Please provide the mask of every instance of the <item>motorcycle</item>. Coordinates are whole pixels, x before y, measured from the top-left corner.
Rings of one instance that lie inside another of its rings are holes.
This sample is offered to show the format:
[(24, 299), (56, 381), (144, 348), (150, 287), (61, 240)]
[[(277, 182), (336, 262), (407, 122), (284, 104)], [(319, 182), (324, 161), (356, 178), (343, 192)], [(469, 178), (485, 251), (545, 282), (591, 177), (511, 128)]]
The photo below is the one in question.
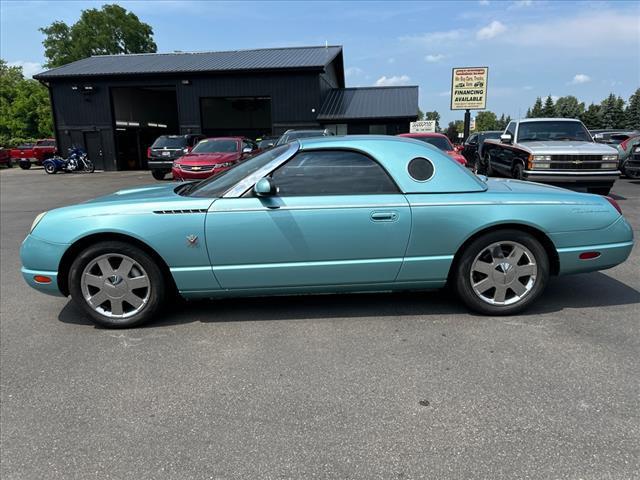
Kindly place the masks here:
[(44, 169), (47, 174), (54, 174), (60, 171), (67, 173), (82, 172), (92, 173), (95, 171), (95, 167), (91, 160), (89, 160), (86, 153), (80, 148), (74, 146), (68, 149), (68, 154), (66, 159), (59, 156), (55, 156), (48, 159), (43, 162)]

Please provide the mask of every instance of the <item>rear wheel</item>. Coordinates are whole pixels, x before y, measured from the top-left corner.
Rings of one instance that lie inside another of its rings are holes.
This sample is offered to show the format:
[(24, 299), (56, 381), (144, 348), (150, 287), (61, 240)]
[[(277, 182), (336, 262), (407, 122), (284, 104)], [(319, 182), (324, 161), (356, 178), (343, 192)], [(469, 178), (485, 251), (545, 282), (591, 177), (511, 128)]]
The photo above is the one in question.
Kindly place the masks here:
[(163, 170), (157, 169), (153, 169), (151, 172), (154, 179), (159, 180), (163, 180), (165, 177), (165, 171)]
[(151, 319), (161, 306), (166, 292), (164, 277), (159, 267), (147, 253), (137, 247), (124, 242), (115, 241), (99, 242), (81, 252), (72, 264), (69, 274), (70, 293), (75, 303), (99, 325), (111, 328), (119, 328), (137, 326)]
[(455, 287), (460, 298), (470, 309), (486, 315), (509, 315), (517, 313), (528, 307), (544, 290), (548, 281), (549, 273), (549, 261), (545, 249), (533, 236), (518, 230), (505, 229), (485, 234), (475, 240), (463, 251), (455, 272)]
[(19, 165), (21, 169), (26, 170), (30, 169), (31, 167), (31, 161), (29, 160), (20, 160)]
[(45, 172), (48, 174), (55, 174), (57, 170), (56, 169), (55, 165), (51, 162), (46, 162), (44, 165)]

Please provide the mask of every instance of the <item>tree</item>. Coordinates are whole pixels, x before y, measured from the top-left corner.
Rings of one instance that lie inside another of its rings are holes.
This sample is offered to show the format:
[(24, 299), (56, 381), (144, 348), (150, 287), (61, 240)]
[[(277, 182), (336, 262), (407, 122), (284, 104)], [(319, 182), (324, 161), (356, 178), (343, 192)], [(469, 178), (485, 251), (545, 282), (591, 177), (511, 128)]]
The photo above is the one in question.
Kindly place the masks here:
[(640, 130), (640, 87), (630, 97), (627, 106), (625, 110), (625, 128)]
[(551, 96), (549, 95), (546, 99), (544, 105), (542, 109), (542, 117), (553, 117), (555, 114), (555, 108), (553, 100)]
[(559, 97), (555, 104), (555, 116), (563, 118), (579, 118), (584, 111), (585, 107), (584, 103), (580, 103), (576, 97), (572, 96)]
[(83, 10), (79, 20), (74, 24), (70, 26), (62, 21), (55, 21), (48, 26), (39, 29), (46, 37), (43, 42), (47, 60), (46, 67), (57, 67), (84, 58), (95, 55), (138, 53), (156, 53), (157, 47), (153, 39), (153, 30), (151, 26), (139, 20), (137, 16), (118, 5), (103, 5), (100, 10), (94, 8)]
[(503, 113), (500, 118), (497, 122), (496, 126), (498, 130), (504, 130), (511, 121), (511, 118), (508, 114), (505, 118), (505, 116)]
[(435, 128), (437, 132), (440, 131), (440, 124), (439, 126), (440, 114), (436, 111), (425, 112), (425, 119), (427, 120), (431, 120), (435, 121)]
[(52, 118), (48, 93), (47, 89), (35, 80), (24, 78), (21, 67), (10, 67), (4, 60), (0, 59), (0, 143), (7, 145), (15, 143), (12, 139), (20, 139), (48, 137), (52, 135)]
[(600, 106), (600, 116), (603, 128), (624, 128), (625, 123), (624, 101), (621, 97), (617, 97), (612, 92), (607, 98), (603, 100)]
[(540, 97), (537, 97), (533, 107), (530, 111), (530, 115), (526, 118), (538, 118), (543, 116), (543, 108), (542, 101)]
[(461, 120), (457, 120), (454, 122), (449, 122), (448, 126), (445, 133), (452, 143), (457, 143), (461, 140), (457, 137), (459, 133), (463, 133), (464, 129), (464, 122)]
[(497, 130), (498, 126), (497, 122), (498, 122), (496, 114), (490, 111), (481, 111), (477, 113), (475, 123), (475, 130), (479, 132), (491, 130)]
[(581, 121), (585, 124), (588, 129), (595, 129), (602, 128), (602, 124), (600, 118), (600, 107), (592, 103), (579, 117)]

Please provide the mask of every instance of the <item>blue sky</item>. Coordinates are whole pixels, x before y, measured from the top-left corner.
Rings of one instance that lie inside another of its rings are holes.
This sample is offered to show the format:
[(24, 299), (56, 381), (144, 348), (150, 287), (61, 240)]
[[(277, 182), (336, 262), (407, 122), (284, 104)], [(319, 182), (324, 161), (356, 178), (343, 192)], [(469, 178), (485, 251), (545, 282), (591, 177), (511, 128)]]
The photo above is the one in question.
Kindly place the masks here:
[[(640, 1), (561, 2), (526, 0), (515, 1), (407, 2), (335, 2), (325, 0), (321, 2), (293, 2), (129, 1), (117, 2), (151, 25), (159, 52), (223, 50), (285, 46), (343, 44), (347, 86), (390, 85), (408, 84), (420, 86), (420, 109), (439, 111), (445, 122), (462, 118), (462, 112), (449, 111), (449, 92), (452, 67), (489, 66), (488, 109), (516, 117), (523, 115), (537, 96), (575, 95), (584, 102), (598, 102), (612, 91), (626, 99), (640, 86)], [(96, 7), (109, 2), (75, 1), (2, 1), (0, 5), (0, 55), (9, 62), (24, 65), (25, 72), (34, 73), (44, 62), (42, 36), (37, 29), (58, 19), (72, 24), (84, 8)]]

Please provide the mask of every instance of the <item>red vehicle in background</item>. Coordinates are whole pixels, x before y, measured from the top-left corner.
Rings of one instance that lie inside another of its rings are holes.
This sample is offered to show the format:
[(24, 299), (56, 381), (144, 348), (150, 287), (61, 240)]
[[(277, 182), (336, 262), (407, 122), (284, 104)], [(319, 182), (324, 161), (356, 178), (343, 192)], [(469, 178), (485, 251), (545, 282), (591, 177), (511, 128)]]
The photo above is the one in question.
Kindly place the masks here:
[(173, 164), (172, 172), (174, 180), (198, 180), (210, 177), (228, 169), (237, 163), (261, 151), (255, 142), (243, 137), (217, 137), (203, 139), (195, 146), (191, 152), (175, 160)]
[(0, 147), (0, 165), (6, 165), (7, 168), (11, 168), (13, 166), (12, 161), (10, 155), (10, 151), (4, 147)]
[(30, 169), (33, 162), (41, 166), (43, 161), (54, 156), (57, 152), (55, 139), (42, 139), (33, 144), (25, 144), (12, 149), (10, 152), (10, 156), (13, 161), (19, 162), (19, 166), (23, 169)]
[(467, 164), (466, 160), (451, 143), (448, 137), (443, 134), (426, 132), (424, 133), (412, 133), (400, 134), (397, 136), (412, 138), (423, 141), (432, 145), (445, 152), (454, 160), (464, 166)]

